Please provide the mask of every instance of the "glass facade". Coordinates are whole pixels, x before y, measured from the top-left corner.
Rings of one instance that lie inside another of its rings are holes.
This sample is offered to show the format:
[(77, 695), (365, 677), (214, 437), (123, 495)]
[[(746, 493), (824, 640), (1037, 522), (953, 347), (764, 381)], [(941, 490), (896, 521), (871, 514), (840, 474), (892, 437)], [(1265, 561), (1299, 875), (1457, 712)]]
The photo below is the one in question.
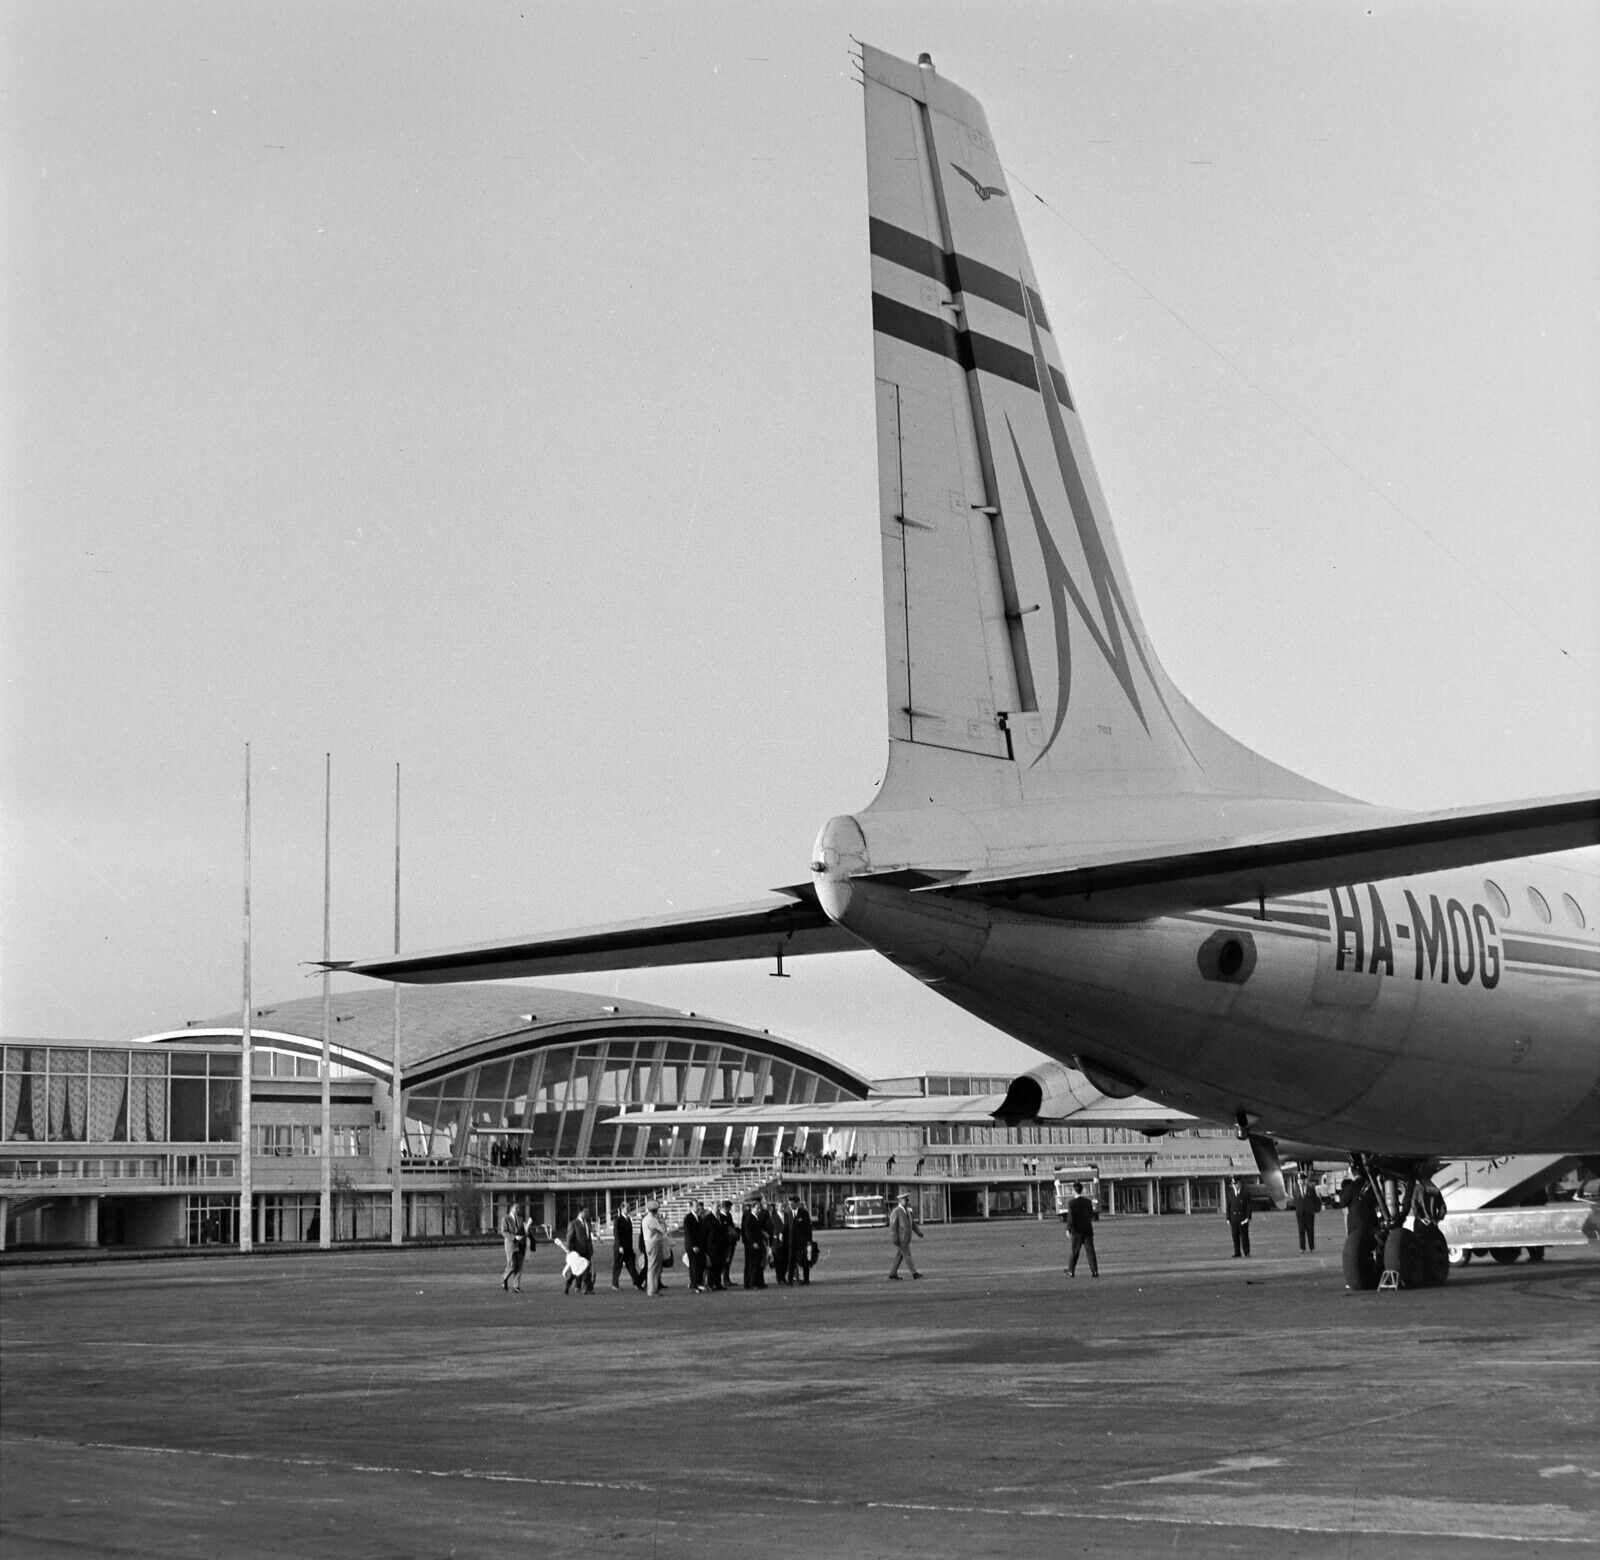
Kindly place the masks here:
[(928, 1074), (926, 1078), (926, 1093), (930, 1096), (969, 1096), (995, 1094), (1004, 1095), (1010, 1086), (1011, 1079), (1007, 1077), (962, 1075), (940, 1075)]
[[(308, 1156), (321, 1157), (321, 1125), (258, 1125), (252, 1129), (252, 1151), (257, 1156), (282, 1158)], [(335, 1124), (331, 1131), (331, 1157), (365, 1157), (371, 1154), (371, 1128), (366, 1126), (343, 1126)]]
[(550, 1158), (619, 1159), (732, 1154), (737, 1147), (728, 1127), (651, 1126), (649, 1109), (828, 1103), (851, 1097), (842, 1087), (809, 1068), (732, 1043), (629, 1036), (557, 1045), (464, 1068), (405, 1093), (405, 1147), (410, 1160), (514, 1166)]
[(240, 1067), (238, 1056), (153, 1048), (145, 1051), (84, 1047), (4, 1046), (0, 1082), (0, 1142), (183, 1143), (238, 1142)]
[[(288, 1051), (257, 1042), (252, 1045), (252, 1078), (292, 1078), (316, 1080), (320, 1077), (320, 1056)], [(330, 1079), (360, 1079), (371, 1075), (333, 1058), (330, 1063)]]

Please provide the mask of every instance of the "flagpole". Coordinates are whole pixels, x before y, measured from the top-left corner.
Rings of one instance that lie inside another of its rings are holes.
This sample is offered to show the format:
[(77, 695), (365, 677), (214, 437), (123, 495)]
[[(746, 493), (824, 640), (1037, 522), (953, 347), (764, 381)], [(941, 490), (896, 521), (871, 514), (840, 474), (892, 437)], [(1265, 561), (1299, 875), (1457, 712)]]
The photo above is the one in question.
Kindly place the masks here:
[(320, 1247), (325, 1250), (332, 1247), (332, 1162), (331, 1113), (331, 892), (331, 752), (325, 756), (324, 922), (322, 993), (323, 998), (321, 1076), (321, 1132), (322, 1154), (319, 1215)]
[[(391, 1096), (391, 1244), (398, 1247), (403, 1243), (402, 1143), (403, 1124), (402, 1079), (400, 1044), (400, 986), (397, 980), (393, 985), (393, 1009)], [(394, 953), (400, 954), (401, 869), (400, 842), (400, 766), (397, 762), (395, 781)]]
[(242, 1015), (240, 1051), (241, 1071), (240, 1115), (240, 1194), (238, 1228), (240, 1252), (247, 1253), (253, 1250), (252, 1117), (251, 1085), (253, 1064), (251, 1030), (252, 1006), (251, 977), (251, 778), (250, 745), (245, 743)]

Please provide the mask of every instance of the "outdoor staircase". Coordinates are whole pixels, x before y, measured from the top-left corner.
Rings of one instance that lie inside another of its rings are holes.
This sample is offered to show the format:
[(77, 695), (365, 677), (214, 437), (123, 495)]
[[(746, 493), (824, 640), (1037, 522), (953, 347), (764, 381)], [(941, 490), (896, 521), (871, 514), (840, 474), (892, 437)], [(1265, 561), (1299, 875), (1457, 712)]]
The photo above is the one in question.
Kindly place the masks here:
[[(775, 1185), (781, 1177), (776, 1162), (767, 1160), (735, 1170), (730, 1169), (704, 1179), (682, 1183), (667, 1190), (660, 1196), (658, 1215), (669, 1230), (680, 1228), (684, 1217), (697, 1200), (703, 1200), (711, 1210), (717, 1208), (723, 1200), (731, 1201), (737, 1211), (744, 1200)], [(647, 1198), (627, 1205), (623, 1208), (637, 1228), (646, 1211)]]

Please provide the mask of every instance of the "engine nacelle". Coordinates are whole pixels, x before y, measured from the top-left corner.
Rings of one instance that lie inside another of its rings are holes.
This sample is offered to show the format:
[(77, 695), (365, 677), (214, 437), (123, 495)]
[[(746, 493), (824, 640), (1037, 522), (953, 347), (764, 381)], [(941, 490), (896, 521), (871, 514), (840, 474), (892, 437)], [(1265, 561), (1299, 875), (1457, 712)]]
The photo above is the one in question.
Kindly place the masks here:
[(1065, 1120), (1104, 1101), (1109, 1094), (1090, 1082), (1083, 1073), (1054, 1062), (1047, 1062), (1013, 1079), (993, 1119), (1007, 1126), (1016, 1126), (1025, 1122)]

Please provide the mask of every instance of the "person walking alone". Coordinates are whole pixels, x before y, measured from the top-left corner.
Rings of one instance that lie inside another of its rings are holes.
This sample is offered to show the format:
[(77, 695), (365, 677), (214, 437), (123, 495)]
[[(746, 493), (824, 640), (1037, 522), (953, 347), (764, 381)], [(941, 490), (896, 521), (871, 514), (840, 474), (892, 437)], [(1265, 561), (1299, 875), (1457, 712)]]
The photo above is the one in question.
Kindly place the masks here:
[(900, 1281), (899, 1269), (903, 1260), (908, 1266), (914, 1280), (922, 1277), (911, 1255), (911, 1243), (913, 1235), (923, 1239), (923, 1232), (912, 1211), (910, 1193), (902, 1193), (898, 1203), (890, 1215), (889, 1230), (895, 1249), (895, 1257), (887, 1278), (893, 1281)]
[(1080, 1254), (1086, 1254), (1091, 1276), (1098, 1279), (1098, 1267), (1094, 1236), (1094, 1223), (1097, 1217), (1093, 1201), (1086, 1195), (1081, 1180), (1073, 1183), (1073, 1197), (1069, 1199), (1066, 1211), (1067, 1225), (1071, 1240), (1069, 1263), (1066, 1271), (1069, 1277), (1074, 1277)]
[(502, 1289), (510, 1292), (514, 1284), (515, 1292), (522, 1293), (522, 1274), (528, 1247), (529, 1227), (520, 1202), (514, 1202), (504, 1216), (501, 1225), (505, 1254), (505, 1266), (502, 1278)]

